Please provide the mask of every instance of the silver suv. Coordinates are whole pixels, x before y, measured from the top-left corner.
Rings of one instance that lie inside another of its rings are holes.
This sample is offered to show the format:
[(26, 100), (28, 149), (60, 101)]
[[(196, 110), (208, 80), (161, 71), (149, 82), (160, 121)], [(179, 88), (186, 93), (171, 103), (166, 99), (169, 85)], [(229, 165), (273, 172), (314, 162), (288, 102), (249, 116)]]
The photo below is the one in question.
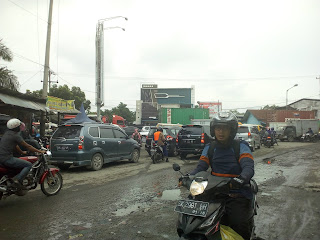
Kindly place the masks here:
[(260, 149), (261, 145), (260, 137), (259, 132), (257, 127), (243, 124), (244, 125), (239, 125), (238, 131), (236, 135), (235, 139), (243, 140), (246, 141), (251, 149), (251, 150), (253, 153), (255, 149)]

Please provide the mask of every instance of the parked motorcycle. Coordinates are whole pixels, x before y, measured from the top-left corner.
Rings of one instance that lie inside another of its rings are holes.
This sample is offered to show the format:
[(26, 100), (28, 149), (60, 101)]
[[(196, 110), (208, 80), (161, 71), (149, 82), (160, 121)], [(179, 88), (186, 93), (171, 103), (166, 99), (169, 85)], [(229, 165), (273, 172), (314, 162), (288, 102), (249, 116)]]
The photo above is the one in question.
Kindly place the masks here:
[(300, 140), (303, 142), (316, 142), (318, 140), (318, 136), (315, 134), (306, 133), (302, 135)]
[(21, 157), (19, 158), (28, 161), (32, 163), (32, 167), (22, 183), (23, 189), (15, 187), (13, 183), (12, 178), (18, 174), (20, 170), (9, 168), (0, 167), (0, 200), (9, 196), (13, 194), (20, 196), (26, 195), (28, 191), (36, 188), (39, 183), (43, 193), (48, 196), (56, 195), (60, 191), (62, 187), (63, 181), (61, 174), (59, 173), (59, 169), (49, 167), (47, 159), (51, 156), (51, 152), (47, 150), (47, 153), (36, 156)]
[[(151, 142), (150, 155), (152, 160), (154, 164), (158, 163), (162, 161), (164, 161), (165, 157), (162, 149), (153, 139)], [(165, 146), (166, 148), (166, 145)]]
[[(221, 239), (220, 226), (221, 220), (225, 213), (225, 208), (226, 204), (225, 201), (228, 196), (230, 189), (230, 182), (231, 178), (214, 176), (207, 172), (200, 172), (193, 176), (186, 174), (182, 174), (180, 171), (180, 166), (177, 164), (173, 164), (173, 169), (180, 172), (182, 176), (180, 178), (182, 185), (190, 191), (190, 194), (186, 200), (179, 200), (177, 205), (174, 210), (179, 213), (177, 228), (177, 232), (181, 240), (182, 239), (189, 239), (210, 240)], [(256, 194), (258, 191), (257, 183), (253, 180), (245, 187), (251, 188), (254, 195), (252, 206), (254, 210), (254, 215), (257, 215), (257, 207)], [(254, 221), (252, 221), (253, 229), (252, 227), (251, 239), (257, 239), (254, 232), (255, 227), (254, 225)]]

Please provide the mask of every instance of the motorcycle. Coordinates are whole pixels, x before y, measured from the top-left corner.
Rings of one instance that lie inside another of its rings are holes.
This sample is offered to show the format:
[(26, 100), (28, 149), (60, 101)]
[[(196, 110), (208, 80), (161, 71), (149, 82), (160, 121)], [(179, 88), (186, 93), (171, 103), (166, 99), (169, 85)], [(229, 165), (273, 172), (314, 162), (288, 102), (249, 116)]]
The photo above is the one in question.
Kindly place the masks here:
[[(180, 171), (180, 166), (177, 164), (173, 164), (173, 169), (180, 172), (182, 176), (180, 178), (182, 186), (186, 187), (190, 192), (190, 194), (186, 200), (179, 200), (177, 205), (174, 210), (179, 213), (177, 228), (177, 232), (181, 240), (186, 239), (212, 240), (221, 239), (221, 232), (224, 226), (221, 228), (221, 221), (226, 211), (225, 208), (226, 204), (225, 201), (231, 189), (230, 184), (231, 178), (223, 177), (219, 177), (212, 175), (208, 172), (200, 172), (193, 176), (186, 174), (182, 174)], [(255, 181), (252, 179), (250, 183), (245, 186), (252, 189), (253, 195), (252, 204), (254, 215), (257, 215), (257, 211), (258, 205), (256, 199), (256, 194), (258, 191), (258, 187)], [(251, 239), (258, 239), (254, 232), (255, 228), (253, 220), (252, 223)]]
[(315, 134), (306, 133), (302, 135), (300, 140), (303, 142), (315, 142), (319, 139), (317, 139), (317, 135)]
[(273, 140), (271, 136), (267, 136), (265, 140), (265, 145), (264, 143), (265, 147), (271, 148), (269, 147), (273, 146)]
[[(153, 139), (151, 142), (150, 155), (152, 160), (154, 164), (158, 163), (162, 161), (164, 161), (164, 155), (163, 150)], [(167, 145), (163, 146), (166, 147), (166, 146)]]
[(13, 183), (12, 178), (18, 174), (21, 169), (16, 169), (0, 167), (0, 200), (9, 196), (13, 194), (20, 196), (26, 195), (28, 191), (36, 188), (39, 183), (43, 193), (48, 196), (56, 195), (60, 191), (62, 187), (63, 181), (61, 174), (59, 173), (59, 169), (49, 167), (47, 158), (51, 157), (51, 152), (47, 150), (47, 153), (36, 156), (19, 157), (22, 159), (28, 161), (32, 163), (32, 167), (27, 175), (24, 179), (22, 183), (23, 189), (15, 187)]

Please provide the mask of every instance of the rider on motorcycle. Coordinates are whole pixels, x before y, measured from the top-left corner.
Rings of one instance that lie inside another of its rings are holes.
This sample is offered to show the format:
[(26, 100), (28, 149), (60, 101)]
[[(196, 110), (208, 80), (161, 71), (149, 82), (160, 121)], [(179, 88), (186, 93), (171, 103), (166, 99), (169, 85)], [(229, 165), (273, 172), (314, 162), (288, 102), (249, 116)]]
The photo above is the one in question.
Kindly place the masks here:
[(141, 144), (141, 137), (140, 132), (139, 134), (137, 127), (134, 131), (133, 135), (132, 133), (132, 138), (136, 141)]
[(166, 146), (166, 140), (163, 134), (163, 129), (160, 127), (158, 127), (156, 132), (155, 132), (153, 136), (153, 140), (157, 143), (157, 145), (161, 147), (163, 152), (164, 157), (166, 157), (166, 162), (170, 161), (168, 159), (168, 154)]
[(29, 151), (34, 152), (45, 153), (46, 151), (39, 150), (28, 144), (23, 140), (19, 133), (20, 131), (24, 131), (26, 125), (18, 119), (14, 118), (7, 121), (7, 126), (8, 130), (4, 134), (1, 139), (0, 144), (0, 166), (8, 168), (21, 169), (20, 173), (16, 175), (16, 176), (12, 178), (15, 187), (19, 188), (23, 188), (22, 182), (25, 177), (28, 173), (32, 166), (30, 162), (17, 158), (13, 157), (13, 153), (15, 150), (22, 155), (26, 155), (28, 151), (22, 151), (19, 146), (20, 145), (24, 147)]
[(308, 134), (313, 135), (314, 134), (311, 128), (308, 128), (308, 131), (305, 133), (310, 133)]
[[(249, 147), (244, 141), (237, 142), (240, 146), (239, 156), (236, 156), (233, 146), (234, 142), (234, 138), (238, 129), (238, 122), (236, 117), (234, 114), (226, 112), (220, 112), (214, 116), (210, 124), (210, 130), (211, 136), (215, 138), (216, 143), (214, 149), (210, 148), (210, 144), (206, 144), (201, 155), (198, 165), (190, 174), (193, 175), (201, 171), (206, 171), (210, 166), (212, 171), (212, 175), (224, 177), (232, 177), (231, 182), (232, 188), (238, 190), (232, 190), (226, 201), (226, 214), (222, 220), (222, 224), (228, 225), (235, 231), (242, 236), (245, 240), (250, 239), (251, 233), (253, 226), (253, 212), (252, 203), (253, 193), (248, 189), (243, 189), (243, 185), (249, 183), (254, 174), (254, 166), (253, 157)], [(212, 156), (210, 160), (208, 156)]]

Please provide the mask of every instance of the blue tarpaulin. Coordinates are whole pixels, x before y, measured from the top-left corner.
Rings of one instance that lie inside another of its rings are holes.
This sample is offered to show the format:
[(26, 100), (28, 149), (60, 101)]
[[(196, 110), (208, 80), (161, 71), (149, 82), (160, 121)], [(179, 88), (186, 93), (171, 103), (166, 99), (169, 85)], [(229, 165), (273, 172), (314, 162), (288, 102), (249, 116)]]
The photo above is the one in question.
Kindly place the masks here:
[(88, 122), (91, 123), (95, 123), (97, 122), (91, 119), (86, 115), (85, 110), (83, 104), (81, 104), (80, 111), (81, 112), (77, 114), (76, 117), (65, 122), (64, 124), (76, 124)]

